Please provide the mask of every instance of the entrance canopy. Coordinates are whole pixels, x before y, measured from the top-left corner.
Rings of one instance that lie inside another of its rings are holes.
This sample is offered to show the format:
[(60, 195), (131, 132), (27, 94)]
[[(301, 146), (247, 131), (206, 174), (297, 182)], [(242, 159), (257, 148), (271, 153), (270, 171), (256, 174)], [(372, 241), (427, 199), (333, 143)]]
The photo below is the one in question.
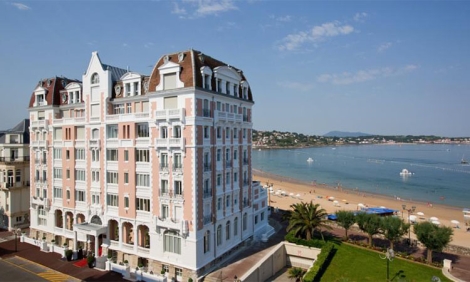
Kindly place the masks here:
[(106, 234), (107, 230), (107, 226), (97, 225), (99, 224), (89, 223), (85, 222), (85, 223), (78, 224), (74, 224), (72, 229), (78, 233), (95, 236), (96, 237), (100, 235), (101, 234)]

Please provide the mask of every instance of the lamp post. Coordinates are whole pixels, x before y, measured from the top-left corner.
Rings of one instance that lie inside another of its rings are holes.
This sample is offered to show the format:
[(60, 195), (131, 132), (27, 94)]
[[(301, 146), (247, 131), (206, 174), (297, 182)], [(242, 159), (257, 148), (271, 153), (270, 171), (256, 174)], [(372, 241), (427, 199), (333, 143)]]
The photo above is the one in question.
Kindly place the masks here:
[(379, 254), (379, 257), (382, 259), (386, 259), (387, 263), (387, 281), (391, 281), (389, 279), (389, 264), (394, 258), (394, 253), (393, 249), (389, 248), (387, 248), (387, 250), (384, 256), (383, 256)]
[[(408, 223), (410, 224), (409, 233), (408, 244), (411, 245), (411, 228), (410, 215), (414, 213), (416, 209), (416, 206), (412, 206), (410, 209), (406, 209), (406, 205), (404, 204), (403, 203), (402, 207), (404, 211), (407, 211), (408, 215)], [(403, 217), (403, 212), (402, 214), (402, 219)]]
[(15, 239), (15, 252), (17, 252), (18, 248), (18, 244), (17, 240), (18, 242), (17, 238), (19, 234), (20, 236), (21, 232), (21, 229), (19, 228), (14, 231)]

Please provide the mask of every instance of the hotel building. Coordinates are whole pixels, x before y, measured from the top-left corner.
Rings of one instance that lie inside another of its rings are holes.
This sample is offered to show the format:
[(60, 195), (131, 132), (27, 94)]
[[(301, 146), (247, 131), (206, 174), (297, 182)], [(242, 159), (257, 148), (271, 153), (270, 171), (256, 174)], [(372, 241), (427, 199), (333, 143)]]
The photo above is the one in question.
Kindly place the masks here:
[(115, 262), (128, 261), (131, 268), (142, 265), (149, 271), (159, 273), (162, 269), (177, 281), (200, 277), (216, 267), (226, 256), (252, 239), (256, 240), (273, 229), (268, 225), (267, 194), (258, 182), (252, 182), (251, 150), (252, 146), (252, 107), (254, 103), (250, 86), (242, 71), (193, 49), (182, 52), (164, 55), (156, 63), (150, 76), (103, 64), (97, 52), (93, 52), (81, 81), (59, 77), (40, 80), (32, 95), (29, 106), (31, 125), (31, 155), (40, 162), (31, 164), (31, 236), (37, 239), (44, 238), (61, 246), (65, 244), (76, 253), (79, 247), (97, 254), (97, 267), (109, 254)]
[(15, 231), (21, 228), (28, 228), (30, 215), (29, 209), (30, 205), (30, 179), (29, 134), (29, 119), (24, 119), (13, 128), (5, 131), (0, 132), (0, 228)]

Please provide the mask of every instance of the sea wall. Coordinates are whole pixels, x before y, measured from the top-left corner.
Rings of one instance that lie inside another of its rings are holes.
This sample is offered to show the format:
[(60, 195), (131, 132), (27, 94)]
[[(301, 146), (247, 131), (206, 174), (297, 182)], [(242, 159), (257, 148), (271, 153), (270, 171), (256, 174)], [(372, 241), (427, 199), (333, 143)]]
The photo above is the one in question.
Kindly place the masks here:
[(470, 256), (470, 248), (463, 247), (454, 245), (448, 245), (447, 247), (443, 249), (443, 252), (450, 253), (452, 253), (460, 255)]

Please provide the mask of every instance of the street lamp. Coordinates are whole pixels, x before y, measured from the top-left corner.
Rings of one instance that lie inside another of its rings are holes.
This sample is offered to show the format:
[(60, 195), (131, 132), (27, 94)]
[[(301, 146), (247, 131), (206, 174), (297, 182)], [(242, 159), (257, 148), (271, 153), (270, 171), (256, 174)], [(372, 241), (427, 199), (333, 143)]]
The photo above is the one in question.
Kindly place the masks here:
[(383, 256), (379, 254), (379, 257), (382, 259), (386, 259), (387, 263), (387, 281), (391, 281), (389, 279), (389, 262), (393, 261), (395, 254), (394, 256), (394, 252), (392, 248), (387, 248), (387, 250), (384, 256)]
[[(411, 245), (411, 228), (410, 215), (414, 213), (416, 209), (416, 206), (412, 206), (410, 209), (406, 209), (406, 205), (404, 204), (403, 203), (402, 207), (404, 211), (407, 211), (408, 215), (408, 223), (410, 224), (409, 233), (409, 237), (408, 244)], [(403, 217), (403, 212), (402, 214), (402, 219)]]
[(17, 239), (17, 235), (18, 237), (21, 233), (21, 229), (19, 228), (14, 231), (15, 239), (15, 251), (16, 253), (18, 248), (17, 246), (18, 244)]

